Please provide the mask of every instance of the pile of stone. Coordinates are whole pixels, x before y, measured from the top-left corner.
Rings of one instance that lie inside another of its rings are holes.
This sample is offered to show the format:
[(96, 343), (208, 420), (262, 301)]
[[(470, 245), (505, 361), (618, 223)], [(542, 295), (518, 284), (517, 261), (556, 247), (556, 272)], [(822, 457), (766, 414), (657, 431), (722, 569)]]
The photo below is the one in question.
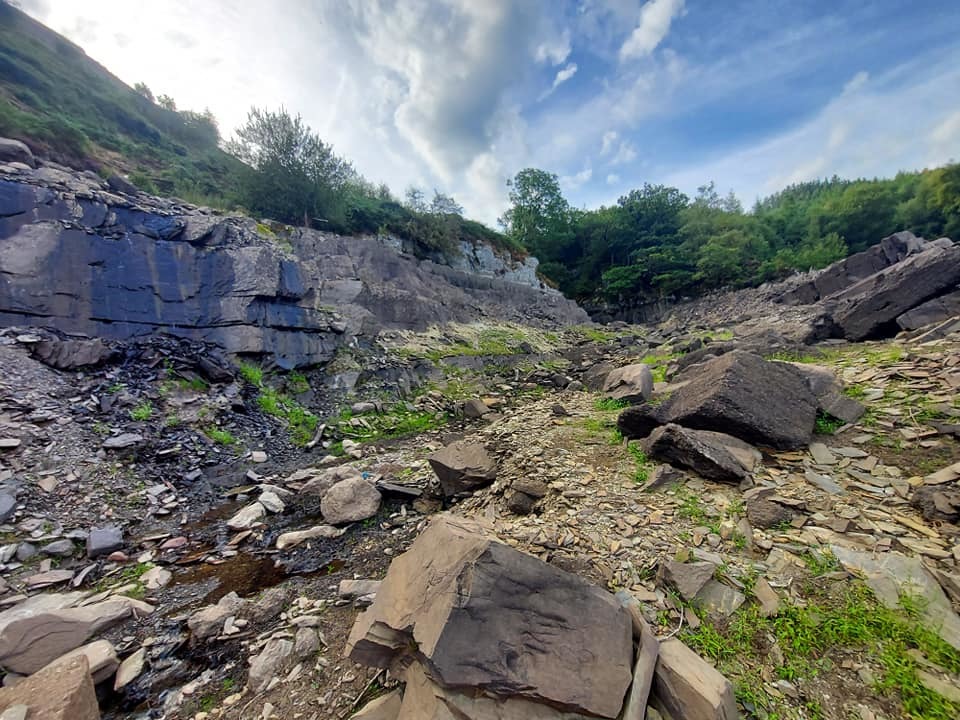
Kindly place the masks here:
[(696, 472), (705, 478), (722, 482), (739, 482), (749, 477), (762, 457), (753, 445), (785, 450), (807, 447), (811, 440), (819, 411), (852, 423), (863, 414), (864, 408), (857, 402), (842, 395), (842, 386), (828, 369), (798, 364), (770, 361), (744, 351), (733, 351), (688, 367), (664, 393), (666, 399), (659, 405), (646, 403), (626, 408), (618, 418), (618, 427), (627, 438), (641, 439), (644, 450), (653, 457)]
[(731, 685), (714, 669), (675, 638), (657, 642), (634, 600), (627, 595), (616, 597), (578, 577), (503, 544), (476, 521), (439, 514), (405, 554), (394, 560), (370, 607), (358, 617), (347, 642), (346, 655), (356, 663), (389, 670), (390, 677), (405, 683), (362, 709), (354, 718), (397, 720), (456, 718), (463, 720), (577, 720), (581, 718), (639, 719), (660, 716), (688, 720), (728, 720), (738, 716)]

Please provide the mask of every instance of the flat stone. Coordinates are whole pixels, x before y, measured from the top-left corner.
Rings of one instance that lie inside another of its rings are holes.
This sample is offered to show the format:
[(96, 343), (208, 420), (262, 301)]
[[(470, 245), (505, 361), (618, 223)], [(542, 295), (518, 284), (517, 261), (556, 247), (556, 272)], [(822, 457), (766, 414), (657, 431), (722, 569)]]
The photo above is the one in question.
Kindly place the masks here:
[(398, 688), (388, 693), (380, 696), (371, 701), (365, 705), (357, 712), (351, 716), (351, 720), (397, 720), (399, 716), (403, 700), (401, 691)]
[(480, 399), (475, 398), (465, 401), (463, 411), (465, 417), (473, 419), (480, 418), (492, 410)]
[(743, 593), (711, 578), (697, 594), (695, 598), (708, 613), (729, 617), (745, 602), (746, 598)]
[(196, 612), (188, 618), (187, 625), (196, 641), (203, 641), (220, 634), (222, 628), (227, 617), (236, 615), (247, 603), (234, 592), (230, 592), (219, 600), (217, 604), (208, 606)]
[(129, 448), (144, 443), (144, 436), (134, 433), (123, 433), (116, 436), (110, 437), (103, 441), (102, 448), (110, 450), (120, 450)]
[(24, 583), (31, 589), (37, 589), (63, 583), (68, 582), (73, 578), (73, 571), (69, 570), (50, 570), (50, 571), (38, 573), (30, 576), (24, 579)]
[(112, 643), (106, 640), (98, 640), (86, 644), (64, 655), (61, 659), (69, 658), (70, 656), (82, 654), (87, 658), (94, 684), (98, 684), (113, 675), (120, 664), (115, 648)]
[(631, 402), (640, 402), (649, 400), (653, 392), (653, 379), (650, 367), (643, 363), (637, 363), (614, 369), (606, 377), (602, 389), (606, 397), (618, 400), (623, 400)]
[(833, 453), (822, 443), (810, 443), (809, 450), (815, 462), (820, 465), (831, 465), (836, 464), (837, 460)]
[(172, 579), (172, 572), (161, 567), (156, 566), (146, 571), (140, 578), (147, 590), (155, 590), (166, 586)]
[(748, 477), (761, 458), (760, 453), (743, 441), (726, 434), (702, 430), (692, 430), (673, 423), (657, 428), (640, 444), (650, 456), (695, 471), (704, 478), (722, 482), (739, 482)]
[(812, 484), (824, 491), (830, 494), (842, 494), (845, 492), (843, 488), (831, 478), (827, 476), (819, 474), (811, 470), (807, 470), (804, 475), (805, 479)]
[(379, 591), (382, 581), (376, 580), (343, 580), (339, 583), (338, 590), (338, 598), (349, 600), (353, 600), (359, 597), (369, 595), (374, 595)]
[(255, 463), (260, 464), (267, 462), (268, 456), (266, 452), (262, 451), (252, 451), (250, 457), (251, 461)]
[(14, 496), (6, 492), (0, 492), (0, 523), (5, 522), (13, 516), (16, 508), (16, 500)]
[(318, 538), (327, 539), (332, 539), (340, 536), (344, 533), (346, 529), (340, 529), (336, 528), (331, 525), (320, 525), (303, 530), (284, 533), (279, 536), (276, 541), (276, 547), (280, 550), (293, 547), (307, 541)]
[(259, 502), (254, 502), (239, 511), (227, 521), (227, 526), (233, 530), (245, 530), (250, 528), (259, 522), (266, 514), (266, 508)]
[(762, 617), (773, 617), (779, 612), (780, 600), (778, 595), (764, 578), (759, 578), (754, 585), (753, 592), (760, 605), (760, 613)]
[(58, 557), (68, 557), (73, 555), (76, 551), (76, 547), (72, 541), (67, 539), (52, 542), (42, 547), (41, 552), (47, 555)]
[(146, 649), (141, 647), (136, 651), (122, 661), (117, 672), (114, 685), (114, 690), (117, 691), (134, 681), (140, 675), (143, 670), (146, 658)]
[(960, 687), (956, 684), (943, 679), (921, 668), (917, 668), (916, 671), (920, 683), (930, 690), (953, 703), (960, 704)]
[(270, 638), (259, 653), (252, 658), (248, 678), (248, 685), (253, 693), (259, 693), (266, 689), (272, 679), (284, 670), (293, 655), (294, 647), (294, 642), (283, 638)]
[(258, 498), (258, 502), (268, 511), (272, 513), (281, 513), (285, 510), (285, 505), (279, 496), (275, 492), (269, 491), (264, 491)]
[(685, 600), (693, 600), (704, 586), (713, 579), (717, 566), (709, 562), (694, 562), (684, 563), (673, 561), (669, 561), (661, 565), (661, 571), (662, 579), (678, 591)]

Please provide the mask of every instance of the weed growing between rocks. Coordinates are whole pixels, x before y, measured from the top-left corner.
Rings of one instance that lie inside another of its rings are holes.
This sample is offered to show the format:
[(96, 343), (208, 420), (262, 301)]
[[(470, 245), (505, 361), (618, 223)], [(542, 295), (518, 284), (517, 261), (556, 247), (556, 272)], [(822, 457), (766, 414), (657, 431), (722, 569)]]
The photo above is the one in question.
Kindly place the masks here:
[(410, 409), (402, 405), (397, 405), (385, 412), (354, 416), (350, 409), (344, 409), (339, 416), (328, 421), (328, 425), (346, 438), (359, 442), (370, 442), (430, 431), (444, 426), (450, 420), (446, 414)]
[(207, 435), (215, 442), (222, 445), (232, 445), (236, 443), (236, 440), (232, 434), (228, 431), (216, 428), (212, 428), (207, 431)]
[(636, 467), (634, 473), (634, 481), (638, 484), (643, 484), (648, 480), (649, 474), (653, 467), (652, 463), (642, 448), (637, 443), (632, 443), (628, 445), (628, 451), (635, 461)]
[[(682, 638), (703, 655), (711, 659), (735, 684), (738, 700), (759, 717), (774, 720), (800, 716), (781, 714), (777, 700), (778, 688), (804, 695), (804, 685), (834, 669), (845, 655), (866, 659), (874, 674), (873, 688), (883, 696), (901, 705), (905, 716), (915, 720), (952, 720), (960, 716), (960, 706), (931, 690), (920, 679), (929, 671), (960, 673), (960, 653), (919, 622), (921, 608), (917, 598), (902, 595), (900, 612), (879, 605), (869, 587), (856, 581), (840, 590), (826, 591), (814, 583), (805, 583), (799, 603), (782, 606), (775, 617), (763, 617), (758, 604), (747, 605), (722, 625), (710, 623), (704, 615), (700, 627), (683, 630)], [(822, 717), (808, 700), (806, 717)], [(774, 668), (764, 665), (764, 660), (773, 661)]]
[(814, 427), (815, 434), (822, 435), (832, 435), (846, 423), (822, 411), (818, 411)]

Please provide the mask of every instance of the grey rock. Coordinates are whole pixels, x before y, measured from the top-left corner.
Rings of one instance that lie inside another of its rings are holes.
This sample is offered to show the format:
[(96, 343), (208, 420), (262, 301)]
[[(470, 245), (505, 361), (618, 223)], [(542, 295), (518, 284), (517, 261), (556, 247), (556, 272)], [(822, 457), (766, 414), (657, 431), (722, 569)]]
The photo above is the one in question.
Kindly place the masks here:
[(266, 514), (266, 508), (259, 502), (254, 502), (240, 510), (227, 520), (227, 526), (231, 529), (237, 531), (248, 529), (260, 521)]
[(16, 553), (17, 560), (21, 562), (25, 562), (38, 554), (39, 550), (34, 544), (27, 542), (22, 542), (17, 546)]
[(684, 481), (686, 477), (685, 473), (675, 468), (668, 464), (659, 464), (650, 472), (647, 480), (642, 487), (642, 491), (648, 491), (664, 487)]
[(793, 519), (794, 515), (790, 509), (780, 504), (762, 497), (748, 498), (746, 504), (747, 517), (751, 526), (763, 529), (768, 529), (784, 523), (788, 523)]
[(14, 139), (4, 138), (0, 138), (0, 163), (20, 162), (30, 167), (35, 167), (35, 162), (33, 154), (29, 147), (24, 143)]
[(278, 550), (289, 548), (310, 540), (319, 538), (330, 539), (341, 536), (346, 530), (336, 528), (331, 525), (321, 525), (298, 531), (292, 531), (279, 535), (276, 541), (276, 546)]
[(316, 630), (309, 627), (302, 627), (297, 630), (294, 640), (294, 647), (293, 654), (299, 660), (304, 660), (309, 658), (316, 654), (320, 648), (320, 641)]
[(73, 555), (76, 549), (75, 544), (70, 540), (64, 539), (49, 543), (40, 549), (44, 554), (59, 557), (68, 557)]
[(449, 497), (465, 492), (469, 492), (489, 484), (496, 478), (497, 465), (482, 444), (463, 441), (457, 441), (430, 455), (428, 460), (439, 480), (444, 494)]
[(669, 561), (661, 565), (660, 571), (662, 579), (678, 591), (685, 600), (693, 600), (702, 589), (713, 579), (717, 566), (709, 562), (696, 562), (684, 563), (673, 561)]
[(253, 693), (258, 693), (266, 689), (272, 679), (284, 670), (291, 660), (294, 650), (294, 642), (281, 638), (271, 638), (257, 655), (252, 658), (248, 676), (248, 685)]
[(807, 481), (824, 491), (830, 494), (842, 494), (845, 492), (842, 486), (841, 486), (830, 477), (813, 471), (808, 469), (805, 472), (804, 476)]
[(675, 424), (668, 424), (656, 430), (641, 443), (647, 453), (652, 457), (692, 470), (705, 478), (722, 482), (740, 482), (748, 477), (761, 457), (758, 451), (734, 437), (720, 433), (701, 430), (691, 430)]
[(208, 606), (192, 614), (187, 620), (187, 624), (195, 641), (205, 641), (219, 634), (227, 617), (238, 614), (247, 603), (234, 592), (231, 592), (224, 596), (214, 605)]
[(468, 400), (464, 403), (463, 412), (465, 417), (473, 419), (480, 418), (484, 415), (490, 412), (490, 408), (481, 400), (476, 398)]
[(750, 443), (784, 449), (807, 447), (812, 436), (816, 415), (816, 401), (804, 378), (792, 368), (782, 363), (769, 362), (755, 355), (737, 350), (690, 368), (681, 377), (687, 382), (672, 394), (662, 407), (659, 415), (666, 422), (677, 423), (689, 428), (723, 432)]
[(146, 649), (141, 647), (122, 661), (116, 675), (114, 686), (115, 691), (119, 690), (134, 681), (142, 673), (146, 659)]
[(893, 610), (899, 609), (901, 595), (906, 594), (919, 597), (922, 601), (919, 606), (921, 619), (924, 627), (928, 627), (954, 648), (960, 649), (960, 620), (937, 581), (924, 566), (920, 558), (907, 556), (891, 551), (877, 554), (834, 545), (830, 547), (833, 554), (847, 570), (862, 575), (881, 603)]
[(960, 283), (960, 246), (931, 246), (921, 252), (910, 256), (895, 265), (867, 278), (831, 297), (832, 318), (846, 339), (858, 341), (889, 334), (889, 327), (901, 315), (933, 298), (951, 291)]
[(624, 409), (617, 418), (617, 427), (626, 438), (642, 439), (646, 438), (657, 428), (664, 424), (661, 414), (661, 408), (646, 404), (639, 404)]
[(382, 498), (381, 494), (372, 483), (361, 477), (356, 477), (340, 481), (335, 484), (325, 493), (321, 502), (321, 511), (326, 522), (333, 525), (359, 521), (374, 516), (378, 512)]
[[(354, 662), (385, 668), (395, 661), (417, 658), (429, 668), (431, 684), (445, 688), (468, 687), (527, 702), (534, 701), (567, 711), (612, 718), (618, 715), (632, 676), (632, 637), (630, 616), (611, 595), (583, 580), (496, 541), (476, 522), (440, 514), (414, 542), (408, 551), (393, 561), (372, 606), (359, 616), (347, 642), (347, 653)], [(411, 678), (408, 673), (407, 693), (411, 692)], [(415, 657), (404, 657), (415, 648)], [(410, 669), (423, 667), (416, 661)]]
[(523, 492), (515, 491), (511, 491), (507, 497), (507, 509), (511, 512), (518, 515), (529, 515), (534, 509), (538, 499)]
[(14, 514), (16, 507), (16, 498), (11, 494), (7, 492), (0, 492), (0, 523), (6, 522)]
[(371, 701), (365, 705), (357, 712), (351, 716), (351, 720), (398, 720), (400, 714), (403, 701), (403, 695), (399, 689), (395, 689), (388, 693), (380, 696)]
[(339, 583), (338, 590), (338, 598), (349, 600), (354, 600), (362, 596), (370, 595), (374, 595), (379, 591), (382, 581), (376, 580), (343, 580)]
[(732, 684), (710, 665), (676, 638), (670, 638), (660, 643), (660, 651), (656, 667), (653, 692), (654, 698), (653, 705), (673, 718), (687, 720), (736, 720), (739, 716)]
[(535, 478), (526, 477), (522, 477), (514, 480), (511, 485), (511, 488), (516, 491), (521, 492), (535, 498), (541, 498), (547, 495), (549, 488), (543, 481)]
[(144, 443), (144, 437), (136, 433), (123, 433), (118, 435), (107, 438), (102, 444), (103, 449), (121, 450), (126, 449)]
[(107, 178), (107, 183), (110, 189), (117, 193), (121, 193), (132, 196), (135, 196), (139, 194), (139, 189), (128, 180), (120, 175), (113, 175)]
[(56, 658), (81, 646), (96, 633), (132, 616), (134, 612), (145, 613), (152, 610), (151, 606), (126, 598), (117, 598), (81, 607), (73, 607), (82, 597), (82, 593), (36, 595), (0, 613), (0, 663), (6, 670), (23, 674), (34, 673)]
[(760, 612), (762, 617), (773, 617), (778, 613), (780, 605), (780, 598), (770, 585), (765, 578), (759, 578), (754, 585), (753, 592), (760, 605)]
[(604, 382), (603, 391), (608, 398), (637, 402), (649, 400), (653, 391), (653, 377), (649, 366), (643, 363), (638, 363), (615, 369), (608, 374)]
[(711, 579), (697, 594), (695, 600), (709, 613), (725, 617), (729, 617), (745, 602), (746, 598), (744, 594), (716, 580)]
[(57, 338), (49, 338), (31, 346), (31, 352), (38, 360), (51, 367), (63, 370), (71, 370), (83, 367), (95, 366), (107, 361), (115, 355), (115, 351), (101, 339), (71, 340), (64, 340)]
[(600, 391), (603, 387), (608, 376), (616, 367), (610, 362), (606, 361), (594, 365), (585, 372), (582, 377), (582, 381), (586, 389), (593, 391)]
[(10, 687), (0, 688), (0, 707), (7, 708), (27, 705), (29, 711), (27, 717), (31, 720), (100, 720), (100, 712), (87, 658), (81, 654), (62, 659), (58, 659), (29, 677)]
[(932, 324), (942, 322), (960, 316), (960, 289), (953, 292), (943, 295), (921, 304), (897, 317), (897, 323), (903, 330), (915, 330)]
[(107, 555), (123, 547), (123, 536), (121, 528), (114, 526), (107, 526), (100, 528), (92, 528), (88, 536), (86, 545), (88, 558), (93, 559), (103, 555)]

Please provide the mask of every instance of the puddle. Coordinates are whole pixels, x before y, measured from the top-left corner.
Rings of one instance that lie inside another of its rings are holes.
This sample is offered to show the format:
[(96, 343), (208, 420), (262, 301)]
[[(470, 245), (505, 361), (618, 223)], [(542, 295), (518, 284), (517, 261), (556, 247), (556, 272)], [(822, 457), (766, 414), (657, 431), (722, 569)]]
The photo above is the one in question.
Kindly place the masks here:
[(326, 562), (319, 567), (301, 568), (290, 568), (276, 564), (273, 557), (242, 553), (216, 564), (199, 563), (175, 574), (173, 580), (173, 585), (198, 584), (207, 583), (212, 580), (217, 582), (202, 599), (205, 604), (213, 604), (230, 592), (235, 592), (241, 597), (248, 597), (256, 594), (265, 589), (276, 586), (288, 578), (296, 575), (307, 576), (331, 574), (340, 570), (345, 564), (343, 560), (336, 559)]

